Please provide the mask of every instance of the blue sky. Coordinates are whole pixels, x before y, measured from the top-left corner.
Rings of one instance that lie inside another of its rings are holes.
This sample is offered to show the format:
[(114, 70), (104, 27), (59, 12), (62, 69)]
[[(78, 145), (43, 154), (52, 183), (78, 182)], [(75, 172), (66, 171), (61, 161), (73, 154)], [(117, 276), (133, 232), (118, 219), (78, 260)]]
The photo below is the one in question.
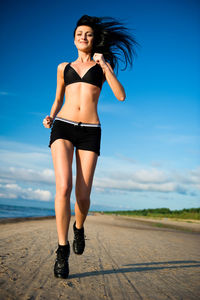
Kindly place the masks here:
[[(0, 137), (0, 201), (10, 203), (24, 203), (28, 205), (54, 207), (55, 181), (51, 153), (48, 147), (50, 131), (42, 126), (42, 119), (49, 114), (55, 98), (56, 87), (57, 65), (62, 62), (75, 60), (77, 53), (73, 43), (73, 31), (77, 20), (84, 14), (95, 16), (112, 16), (125, 23), (142, 47), (136, 48), (137, 54), (132, 68), (118, 74), (119, 79), (126, 89), (127, 99), (120, 103), (113, 95), (107, 83), (104, 84), (100, 98), (98, 110), (102, 128), (101, 154), (97, 165), (91, 197), (91, 208), (116, 209), (137, 209), (163, 207), (178, 209), (200, 206), (200, 143), (199, 139), (200, 123), (200, 89), (199, 85), (200, 59), (200, 37), (199, 33), (200, 1), (170, 0), (134, 1), (102, 1), (98, 4), (88, 0), (72, 2), (66, 1), (17, 1), (9, 0), (2, 2), (0, 11), (1, 27), (0, 37), (1, 41), (0, 58), (1, 71), (0, 76), (0, 99), (1, 103), (0, 118), (1, 122)], [(76, 198), (72, 192), (72, 208)], [(75, 159), (73, 165), (73, 174), (75, 177)]]

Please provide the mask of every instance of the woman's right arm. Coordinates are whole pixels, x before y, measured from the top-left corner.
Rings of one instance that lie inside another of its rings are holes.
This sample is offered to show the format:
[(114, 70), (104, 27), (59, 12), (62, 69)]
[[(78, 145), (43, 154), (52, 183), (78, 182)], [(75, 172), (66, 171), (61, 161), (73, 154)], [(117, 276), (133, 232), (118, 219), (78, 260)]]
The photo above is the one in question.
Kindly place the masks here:
[(64, 98), (65, 88), (65, 86), (63, 74), (63, 70), (64, 64), (62, 63), (58, 65), (57, 70), (57, 84), (55, 101), (54, 102), (51, 109), (50, 116), (46, 116), (44, 120), (43, 119), (43, 124), (46, 128), (50, 128), (57, 114), (60, 110), (62, 106)]

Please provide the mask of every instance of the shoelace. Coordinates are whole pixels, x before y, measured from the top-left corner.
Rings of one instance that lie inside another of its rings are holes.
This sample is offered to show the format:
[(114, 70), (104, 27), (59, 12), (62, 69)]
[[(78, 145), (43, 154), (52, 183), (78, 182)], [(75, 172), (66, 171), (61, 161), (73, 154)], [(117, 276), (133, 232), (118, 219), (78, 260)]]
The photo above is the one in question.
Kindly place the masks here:
[(57, 258), (60, 260), (66, 260), (67, 257), (68, 259), (68, 253), (65, 252), (67, 251), (62, 251), (61, 249), (57, 249), (56, 251), (57, 255)]
[(77, 231), (75, 231), (74, 235), (74, 239), (78, 241), (76, 242), (81, 242), (86, 239), (86, 235)]

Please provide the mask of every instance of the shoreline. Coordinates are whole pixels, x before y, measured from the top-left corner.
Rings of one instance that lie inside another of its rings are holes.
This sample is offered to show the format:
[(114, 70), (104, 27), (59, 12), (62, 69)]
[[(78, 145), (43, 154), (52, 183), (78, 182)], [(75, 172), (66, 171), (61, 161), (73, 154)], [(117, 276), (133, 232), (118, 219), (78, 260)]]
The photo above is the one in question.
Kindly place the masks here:
[[(57, 218), (54, 216), (32, 216), (28, 217), (21, 217), (5, 218), (0, 218), (0, 225), (3, 224), (15, 223), (22, 222), (38, 220), (38, 221), (42, 220), (53, 219)], [(88, 216), (94, 215), (94, 212), (90, 212), (89, 211)], [(71, 216), (74, 216), (74, 212), (72, 212)]]
[(54, 219), (55, 219), (55, 216), (41, 216), (35, 217), (37, 216), (33, 217), (35, 216), (31, 217), (22, 217), (6, 218), (1, 218), (0, 221), (0, 225), (3, 224), (15, 223), (28, 221), (39, 220)]

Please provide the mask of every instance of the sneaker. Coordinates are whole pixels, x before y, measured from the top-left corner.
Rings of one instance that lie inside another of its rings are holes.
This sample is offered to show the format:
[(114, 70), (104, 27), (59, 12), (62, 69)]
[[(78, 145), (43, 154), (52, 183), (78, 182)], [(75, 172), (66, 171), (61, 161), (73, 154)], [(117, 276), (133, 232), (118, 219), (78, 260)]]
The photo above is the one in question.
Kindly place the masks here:
[(76, 221), (73, 226), (74, 233), (73, 248), (74, 253), (80, 255), (84, 252), (85, 244), (85, 238), (84, 231), (84, 227), (80, 228), (82, 229), (77, 229), (75, 225)]
[(55, 277), (63, 278), (67, 278), (69, 274), (69, 267), (68, 260), (70, 253), (70, 245), (68, 241), (67, 245), (63, 246), (58, 245), (58, 249), (56, 251), (57, 255), (54, 267), (54, 273)]

